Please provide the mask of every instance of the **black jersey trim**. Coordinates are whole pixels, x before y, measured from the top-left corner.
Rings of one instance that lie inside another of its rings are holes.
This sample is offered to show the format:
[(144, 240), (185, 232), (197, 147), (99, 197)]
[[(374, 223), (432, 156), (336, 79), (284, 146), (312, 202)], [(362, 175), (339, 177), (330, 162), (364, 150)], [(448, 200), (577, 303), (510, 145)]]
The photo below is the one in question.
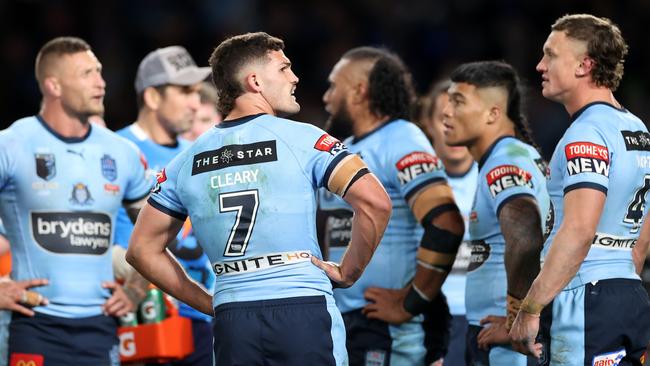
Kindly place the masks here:
[(147, 190), (144, 194), (136, 198), (132, 199), (127, 199), (125, 198), (122, 200), (123, 204), (131, 204), (139, 201), (145, 198), (149, 195), (150, 190)]
[(607, 195), (608, 189), (608, 188), (600, 184), (591, 182), (580, 182), (568, 186), (564, 188), (564, 195), (573, 190), (578, 189), (584, 188), (593, 189), (600, 191)]
[(610, 103), (602, 101), (595, 101), (597, 102), (592, 102), (587, 104), (574, 113), (571, 117), (571, 122), (575, 121), (585, 110), (592, 106), (597, 105), (603, 105), (608, 106), (620, 112), (627, 113), (627, 109), (623, 108), (624, 107), (618, 108), (616, 107)]
[(187, 215), (178, 212), (170, 209), (164, 206), (157, 202), (151, 197), (146, 201), (150, 204), (150, 205), (163, 213), (182, 221), (186, 221)]
[(427, 186), (431, 184), (443, 181), (446, 181), (446, 178), (442, 177), (435, 177), (425, 180), (426, 181), (420, 183), (408, 191), (405, 195), (405, 201), (407, 202), (416, 194), (422, 189)]
[(89, 127), (87, 132), (84, 136), (80, 137), (66, 137), (60, 134), (50, 127), (46, 122), (41, 115), (36, 115), (35, 117), (48, 132), (58, 139), (66, 143), (78, 143), (83, 142), (90, 136), (93, 127), (92, 124), (88, 123), (88, 127)]
[(258, 117), (267, 114), (265, 113), (257, 113), (259, 114), (255, 114), (246, 116), (231, 120), (225, 120), (215, 126), (217, 128), (228, 128), (238, 126), (242, 124), (244, 124)]
[(380, 130), (391, 123), (400, 120), (398, 119), (394, 119), (386, 122), (385, 122), (373, 130), (366, 133), (362, 135), (357, 137), (353, 137), (352, 141), (350, 143), (355, 144), (366, 138), (371, 135)]
[(336, 167), (341, 161), (341, 160), (350, 155), (351, 154), (346, 151), (342, 151), (344, 152), (339, 153), (330, 163), (327, 169), (326, 169), (323, 181), (324, 186), (326, 187), (332, 173)]
[(514, 199), (525, 197), (530, 197), (537, 202), (537, 201), (534, 195), (530, 193), (518, 193), (510, 196), (504, 199), (498, 206), (496, 212), (496, 216), (498, 220), (500, 213), (501, 209), (505, 206), (505, 204), (513, 200)]
[(491, 154), (495, 148), (498, 143), (507, 138), (511, 138), (516, 139), (516, 137), (511, 135), (505, 135), (507, 136), (502, 136), (498, 138), (493, 142), (480, 159), (478, 163), (478, 166), (479, 170), (480, 170)]

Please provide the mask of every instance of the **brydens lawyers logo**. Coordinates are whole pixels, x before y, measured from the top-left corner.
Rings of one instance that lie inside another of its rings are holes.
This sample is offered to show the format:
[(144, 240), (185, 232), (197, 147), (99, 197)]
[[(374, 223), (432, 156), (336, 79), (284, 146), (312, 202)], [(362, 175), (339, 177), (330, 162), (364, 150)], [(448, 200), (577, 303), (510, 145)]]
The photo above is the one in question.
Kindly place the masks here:
[(317, 141), (314, 146), (315, 149), (321, 151), (325, 152), (329, 152), (331, 155), (335, 155), (346, 147), (337, 139), (333, 137), (328, 134), (323, 134)]
[(37, 354), (13, 353), (12, 353), (10, 357), (10, 366), (43, 366), (44, 360), (43, 355)]
[(428, 173), (441, 170), (444, 168), (442, 162), (438, 157), (426, 152), (413, 152), (402, 157), (396, 164), (398, 172), (398, 177), (401, 184), (404, 185), (422, 174)]
[(153, 189), (152, 188), (152, 193), (156, 193), (160, 192), (162, 183), (164, 183), (167, 179), (165, 169), (163, 168), (160, 172), (156, 173), (156, 179), (157, 181)]
[(609, 153), (607, 147), (589, 142), (575, 142), (565, 146), (565, 154), (567, 161), (567, 170), (570, 176), (581, 173), (596, 173), (608, 177), (609, 169)]
[(487, 173), (486, 178), (491, 195), (494, 197), (501, 192), (506, 189), (514, 187), (520, 187), (525, 186), (533, 188), (532, 177), (531, 173), (514, 165), (501, 165), (496, 167)]

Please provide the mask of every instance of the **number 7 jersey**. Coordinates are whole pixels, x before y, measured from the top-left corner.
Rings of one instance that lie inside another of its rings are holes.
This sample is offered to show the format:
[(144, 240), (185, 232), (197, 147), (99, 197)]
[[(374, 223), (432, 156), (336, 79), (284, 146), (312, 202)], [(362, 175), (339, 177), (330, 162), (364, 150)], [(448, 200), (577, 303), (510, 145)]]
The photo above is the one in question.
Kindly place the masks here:
[[(544, 247), (544, 257), (548, 251), (563, 219), (563, 203), (564, 195), (574, 189), (589, 188), (598, 190), (606, 194), (606, 200), (591, 247), (574, 280), (579, 284), (610, 278), (625, 278), (638, 279), (630, 253), (638, 238), (641, 225), (647, 211), (646, 194), (650, 186), (650, 136), (644, 124), (630, 112), (602, 102), (595, 102), (587, 105), (574, 114), (572, 123), (558, 144), (550, 163), (550, 179), (548, 187), (553, 207), (545, 230), (550, 233)], [(570, 287), (576, 287), (571, 282)]]
[(209, 258), (216, 276), (216, 283), (213, 303), (215, 307), (223, 303), (303, 296), (332, 295), (331, 283), (324, 273), (310, 262), (310, 255), (322, 257), (316, 238), (315, 226), (316, 190), (321, 187), (333, 187), (333, 182), (347, 181), (349, 185), (355, 173), (350, 171), (348, 162), (355, 156), (348, 153), (344, 145), (314, 126), (266, 115), (255, 115), (223, 123), (203, 135), (187, 150), (177, 156), (158, 176), (158, 183), (149, 201), (157, 209), (183, 221), (189, 214), (198, 241)]

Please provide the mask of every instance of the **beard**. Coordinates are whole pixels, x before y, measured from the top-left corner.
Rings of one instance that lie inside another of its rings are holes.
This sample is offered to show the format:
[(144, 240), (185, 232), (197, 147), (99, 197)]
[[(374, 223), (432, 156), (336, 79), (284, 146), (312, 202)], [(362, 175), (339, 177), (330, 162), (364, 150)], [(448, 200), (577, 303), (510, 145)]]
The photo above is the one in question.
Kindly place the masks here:
[(338, 111), (334, 114), (330, 115), (324, 126), (325, 131), (337, 139), (342, 140), (353, 134), (352, 130), (352, 126), (353, 122), (349, 112), (346, 105), (342, 104)]

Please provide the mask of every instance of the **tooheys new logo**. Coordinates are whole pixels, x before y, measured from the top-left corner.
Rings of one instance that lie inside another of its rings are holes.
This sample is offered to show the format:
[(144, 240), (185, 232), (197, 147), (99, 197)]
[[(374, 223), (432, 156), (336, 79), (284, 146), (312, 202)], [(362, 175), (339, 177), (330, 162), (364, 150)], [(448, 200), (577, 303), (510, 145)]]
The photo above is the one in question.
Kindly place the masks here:
[(575, 142), (565, 146), (565, 154), (567, 161), (567, 170), (570, 176), (581, 173), (596, 173), (607, 177), (609, 173), (609, 155), (607, 147), (589, 142)]
[(49, 251), (62, 254), (81, 254), (102, 255), (108, 250), (111, 241), (112, 225), (110, 216), (104, 213), (78, 212), (31, 212), (31, 226), (34, 239), (40, 246)]
[(406, 184), (420, 175), (423, 174), (444, 169), (443, 168), (442, 161), (436, 157), (426, 152), (413, 152), (403, 157), (395, 164), (398, 171), (398, 176), (399, 180), (402, 185)]
[(525, 186), (533, 188), (532, 177), (532, 173), (513, 165), (500, 165), (488, 172), (486, 178), (491, 195), (494, 197), (501, 192), (506, 189), (514, 187), (520, 187)]

